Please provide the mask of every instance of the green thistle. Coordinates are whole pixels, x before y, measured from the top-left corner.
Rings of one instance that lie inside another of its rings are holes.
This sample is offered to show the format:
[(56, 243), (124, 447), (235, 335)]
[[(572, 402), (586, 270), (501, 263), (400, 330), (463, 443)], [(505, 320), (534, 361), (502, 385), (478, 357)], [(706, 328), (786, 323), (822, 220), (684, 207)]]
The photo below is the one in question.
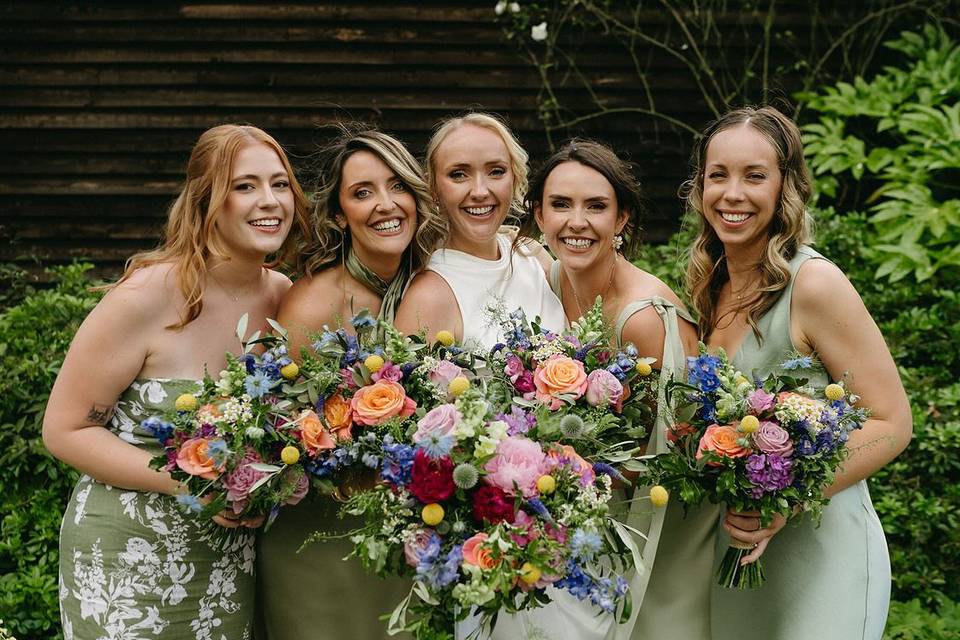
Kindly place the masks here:
[(563, 436), (568, 439), (575, 439), (579, 438), (584, 434), (585, 428), (584, 420), (575, 414), (569, 414), (560, 419), (560, 430)]
[(454, 483), (457, 487), (466, 490), (473, 488), (477, 484), (479, 477), (479, 472), (472, 464), (466, 463), (460, 463), (454, 470), (452, 475)]

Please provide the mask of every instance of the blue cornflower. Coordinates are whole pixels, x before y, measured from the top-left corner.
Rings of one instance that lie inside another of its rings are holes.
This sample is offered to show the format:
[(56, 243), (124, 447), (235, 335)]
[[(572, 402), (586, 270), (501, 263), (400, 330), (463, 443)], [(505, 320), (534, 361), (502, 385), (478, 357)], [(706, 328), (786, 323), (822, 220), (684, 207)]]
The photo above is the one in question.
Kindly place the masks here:
[(595, 532), (578, 528), (573, 534), (570, 541), (571, 552), (574, 558), (584, 561), (590, 561), (600, 550), (602, 542), (600, 536)]
[(276, 385), (277, 381), (273, 379), (265, 372), (261, 371), (257, 371), (251, 375), (247, 376), (244, 382), (245, 391), (253, 398), (260, 398), (271, 390)]
[(176, 502), (185, 510), (189, 513), (199, 513), (203, 511), (203, 505), (197, 496), (186, 494), (184, 495), (176, 495)]
[(423, 450), (431, 459), (438, 459), (448, 455), (452, 449), (455, 442), (454, 436), (449, 434), (445, 435), (437, 432), (429, 432), (417, 444), (417, 448)]
[(782, 369), (787, 370), (808, 369), (813, 366), (813, 359), (809, 356), (803, 356), (790, 359), (787, 360), (780, 365)]
[(555, 521), (547, 508), (539, 498), (532, 498), (527, 501), (528, 508), (544, 520), (551, 523)]
[(413, 465), (414, 448), (404, 444), (387, 444), (385, 439), (383, 449), (383, 457), (381, 467), (381, 478), (394, 485), (403, 486), (409, 483)]
[(174, 428), (172, 424), (161, 419), (155, 416), (150, 416), (141, 423), (141, 427), (148, 431), (150, 431), (160, 444), (164, 444), (172, 435)]

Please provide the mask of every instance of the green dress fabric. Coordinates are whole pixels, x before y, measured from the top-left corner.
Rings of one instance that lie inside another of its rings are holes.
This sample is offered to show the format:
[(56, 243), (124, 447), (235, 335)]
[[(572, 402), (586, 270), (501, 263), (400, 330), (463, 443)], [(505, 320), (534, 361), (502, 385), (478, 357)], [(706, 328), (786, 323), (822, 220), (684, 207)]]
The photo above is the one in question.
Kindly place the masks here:
[[(310, 535), (319, 530), (336, 534), (345, 534), (359, 525), (357, 519), (338, 519), (338, 505), (332, 499), (311, 494), (297, 505), (284, 507), (270, 529), (258, 535), (256, 640), (314, 640), (355, 638), (359, 640), (387, 638), (387, 622), (378, 618), (391, 612), (410, 591), (412, 581), (397, 578), (379, 579), (365, 571), (357, 558), (345, 559), (354, 547), (347, 537), (302, 545)], [(349, 251), (345, 264), (352, 276), (383, 298), (379, 318), (392, 322), (402, 292), (409, 277), (404, 268), (391, 283), (385, 283)]]
[[(60, 534), (60, 580), (59, 597), (64, 640), (231, 640), (251, 638), (254, 591), (254, 533), (246, 528), (227, 529), (185, 513), (171, 496), (114, 488), (83, 475), (77, 483), (65, 512)], [(162, 450), (150, 432), (140, 426), (145, 418), (172, 409), (176, 396), (199, 389), (196, 380), (143, 379), (135, 381), (120, 397), (110, 428), (120, 439), (156, 454)]]
[[(806, 515), (793, 520), (772, 539), (762, 557), (767, 581), (759, 589), (739, 591), (712, 586), (712, 632), (716, 640), (874, 640), (882, 637), (889, 603), (891, 575), (886, 541), (865, 481), (860, 481), (833, 496), (826, 507), (819, 528)], [(790, 262), (791, 280), (778, 301), (759, 320), (762, 345), (750, 331), (732, 361), (744, 374), (763, 377), (796, 351), (790, 336), (790, 308), (793, 283), (800, 266), (809, 259), (822, 259), (821, 255), (807, 247), (802, 247)], [(718, 532), (718, 560), (726, 550), (728, 538), (722, 527)], [(811, 377), (812, 384), (823, 386), (829, 382), (826, 372), (821, 370)]]

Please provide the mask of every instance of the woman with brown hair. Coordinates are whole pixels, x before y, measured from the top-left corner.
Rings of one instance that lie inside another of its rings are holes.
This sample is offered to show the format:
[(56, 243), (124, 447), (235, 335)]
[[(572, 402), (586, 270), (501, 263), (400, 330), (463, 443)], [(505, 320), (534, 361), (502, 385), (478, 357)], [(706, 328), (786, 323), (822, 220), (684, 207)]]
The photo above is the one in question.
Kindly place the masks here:
[(205, 522), (185, 513), (175, 499), (185, 489), (167, 473), (150, 470), (149, 460), (163, 449), (143, 422), (151, 416), (172, 409), (179, 394), (197, 392), (204, 373), (225, 367), (225, 354), (242, 348), (234, 330), (241, 315), (247, 314), (253, 327), (266, 326), (291, 282), (268, 266), (268, 257), (284, 258), (292, 244), (287, 238), (292, 226), (305, 233), (307, 204), (283, 150), (271, 136), (252, 126), (221, 125), (203, 133), (190, 155), (184, 187), (170, 209), (164, 242), (158, 249), (132, 256), (122, 278), (113, 285), (79, 328), (54, 385), (44, 418), (43, 439), (51, 453), (83, 473), (66, 508), (60, 539), (60, 602), (64, 636), (76, 639), (151, 637), (177, 639), (250, 637), (252, 616), (254, 523), (238, 522), (226, 511)]

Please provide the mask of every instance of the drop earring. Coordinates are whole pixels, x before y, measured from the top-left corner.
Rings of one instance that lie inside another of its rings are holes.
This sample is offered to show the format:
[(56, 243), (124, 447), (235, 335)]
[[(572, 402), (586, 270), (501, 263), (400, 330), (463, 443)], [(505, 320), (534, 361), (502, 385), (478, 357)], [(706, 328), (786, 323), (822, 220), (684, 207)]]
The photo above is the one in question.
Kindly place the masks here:
[(623, 245), (624, 241), (622, 235), (616, 234), (612, 240), (612, 246), (615, 251), (619, 251)]

